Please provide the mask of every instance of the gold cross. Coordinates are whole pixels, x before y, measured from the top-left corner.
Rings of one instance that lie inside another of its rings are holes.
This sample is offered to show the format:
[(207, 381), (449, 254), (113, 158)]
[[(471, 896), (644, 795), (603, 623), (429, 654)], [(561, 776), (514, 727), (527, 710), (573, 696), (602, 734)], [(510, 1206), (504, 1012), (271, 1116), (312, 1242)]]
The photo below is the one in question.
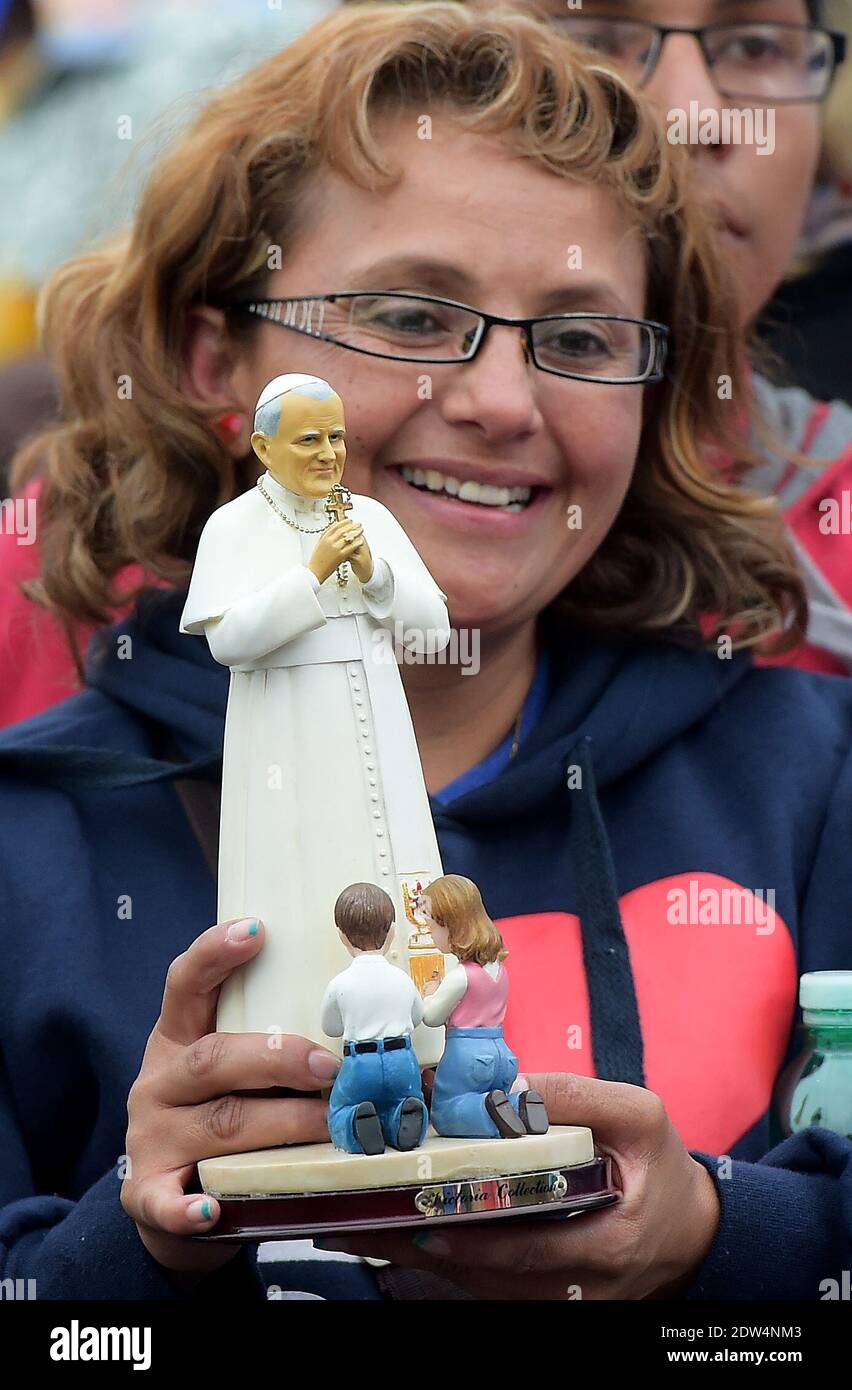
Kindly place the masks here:
[(325, 509), (332, 522), (338, 522), (346, 519), (346, 513), (353, 508), (350, 491), (339, 483), (334, 484), (325, 502)]
[[(330, 519), (329, 524), (346, 520), (346, 513), (352, 510), (351, 492), (339, 483), (333, 485), (331, 490), (326, 499), (325, 510)], [(346, 586), (349, 576), (349, 565), (347, 561), (338, 566), (336, 573), (338, 586), (342, 588)]]

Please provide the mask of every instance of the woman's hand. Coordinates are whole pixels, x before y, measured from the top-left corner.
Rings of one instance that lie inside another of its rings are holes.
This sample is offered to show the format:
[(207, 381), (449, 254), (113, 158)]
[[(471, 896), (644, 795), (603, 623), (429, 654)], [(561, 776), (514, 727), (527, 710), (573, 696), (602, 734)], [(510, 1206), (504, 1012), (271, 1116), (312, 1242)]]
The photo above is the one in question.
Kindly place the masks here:
[(321, 1099), (242, 1096), (236, 1093), (279, 1086), (309, 1092), (328, 1087), (340, 1064), (333, 1054), (300, 1037), (249, 1033), (216, 1033), (215, 1016), (220, 986), (233, 971), (256, 955), (264, 941), (263, 925), (246, 919), (209, 928), (172, 962), (168, 972), (160, 1017), (148, 1040), (141, 1068), (128, 1097), (128, 1172), (121, 1189), (122, 1206), (134, 1220), (147, 1251), (164, 1267), (201, 1276), (221, 1266), (237, 1254), (240, 1246), (195, 1244), (186, 1237), (212, 1230), (221, 1213), (216, 1198), (186, 1193), (198, 1159), (291, 1143), (327, 1141), (326, 1105)]
[[(719, 1225), (719, 1204), (713, 1180), (705, 1168), (689, 1156), (657, 1096), (641, 1088), (568, 1074), (529, 1075), (527, 1085), (543, 1094), (552, 1124), (586, 1124), (592, 1129), (598, 1151), (612, 1155), (623, 1195), (616, 1205), (567, 1220), (490, 1222), (455, 1229), (452, 1217), (414, 1238), (397, 1232), (378, 1237), (329, 1238), (321, 1242), (323, 1249), (340, 1249), (427, 1270), (482, 1298), (519, 1299), (639, 1299), (674, 1296), (689, 1284), (708, 1254)], [(506, 1161), (512, 1161), (511, 1140), (494, 1140), (506, 1147)]]
[(357, 576), (362, 582), (368, 582), (373, 570), (372, 558), (360, 523), (350, 520), (343, 520), (331, 524), (322, 534), (315, 546), (307, 565), (321, 584), (345, 561), (350, 561)]

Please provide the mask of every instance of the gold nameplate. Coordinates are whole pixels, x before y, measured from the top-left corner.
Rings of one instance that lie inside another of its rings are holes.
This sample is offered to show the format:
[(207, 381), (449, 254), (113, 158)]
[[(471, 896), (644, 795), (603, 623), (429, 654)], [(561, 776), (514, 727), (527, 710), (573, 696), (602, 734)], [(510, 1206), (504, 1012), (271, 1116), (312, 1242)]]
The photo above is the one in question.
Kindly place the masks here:
[(547, 1204), (563, 1200), (568, 1193), (569, 1183), (564, 1174), (557, 1169), (507, 1178), (453, 1182), (424, 1187), (414, 1196), (414, 1203), (419, 1213), (427, 1217), (448, 1217)]

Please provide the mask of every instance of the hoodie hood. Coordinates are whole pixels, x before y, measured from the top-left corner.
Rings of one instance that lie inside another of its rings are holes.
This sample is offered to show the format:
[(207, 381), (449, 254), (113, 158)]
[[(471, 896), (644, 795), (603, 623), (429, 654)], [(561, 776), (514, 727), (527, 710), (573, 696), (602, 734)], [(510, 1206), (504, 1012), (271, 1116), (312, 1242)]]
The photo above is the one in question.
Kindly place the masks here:
[(549, 649), (553, 671), (552, 692), (540, 719), (522, 745), (517, 759), (492, 783), (456, 798), (446, 810), (456, 821), (496, 822), (508, 814), (513, 817), (561, 794), (574, 750), (586, 745), (593, 760), (596, 786), (603, 790), (696, 725), (702, 723), (752, 668), (746, 653), (723, 662), (711, 654), (627, 639), (607, 642), (589, 634), (571, 633), (559, 638)]
[[(159, 591), (143, 595), (134, 614), (95, 636), (86, 654), (86, 692), (0, 734), (0, 764), (66, 787), (126, 786), (175, 776), (216, 778), (220, 769), (229, 671), (214, 660), (204, 639), (179, 633), (183, 596)], [(603, 789), (707, 717), (752, 667), (747, 654), (723, 661), (712, 654), (630, 639), (603, 640), (595, 635), (569, 631), (549, 640), (553, 676), (551, 695), (536, 726), (524, 740), (518, 758), (495, 781), (457, 798), (443, 812), (458, 821), (490, 822), (528, 809), (561, 792), (570, 751), (583, 742), (591, 748), (597, 786)], [(120, 747), (105, 746), (101, 725), (96, 744), (90, 732), (103, 699), (149, 735), (134, 752), (120, 735)], [(163, 749), (176, 745), (184, 757), (182, 764)]]
[(176, 777), (219, 780), (229, 672), (214, 660), (204, 639), (182, 637), (178, 630), (183, 597), (152, 590), (141, 598), (133, 614), (95, 635), (89, 645), (85, 662), (86, 690), (42, 713), (0, 732), (0, 769), (71, 791), (127, 787)]

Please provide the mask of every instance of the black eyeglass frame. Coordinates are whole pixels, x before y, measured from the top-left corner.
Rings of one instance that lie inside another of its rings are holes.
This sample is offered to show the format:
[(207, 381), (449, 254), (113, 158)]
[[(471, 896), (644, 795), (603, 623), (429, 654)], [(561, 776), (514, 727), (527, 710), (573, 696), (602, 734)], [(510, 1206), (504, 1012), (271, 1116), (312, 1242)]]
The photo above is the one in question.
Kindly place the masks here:
[[(569, 34), (576, 17), (605, 23), (629, 25), (653, 31), (656, 39), (656, 49), (647, 62), (641, 77), (636, 79), (636, 85), (641, 89), (648, 83), (656, 70), (666, 41), (671, 34), (688, 34), (698, 41), (706, 66), (721, 97), (752, 101), (764, 105), (793, 105), (822, 103), (828, 98), (839, 66), (846, 60), (848, 46), (846, 34), (825, 28), (821, 25), (799, 24), (783, 21), (723, 21), (699, 27), (660, 25), (648, 20), (609, 15), (581, 16), (549, 16), (550, 21), (562, 32)], [(824, 93), (820, 96), (762, 98), (747, 93), (723, 90), (716, 81), (713, 64), (705, 43), (705, 35), (722, 30), (771, 27), (778, 29), (803, 31), (820, 34), (831, 39), (833, 48), (832, 65)]]
[[(412, 292), (372, 290), (328, 293), (320, 295), (296, 295), (247, 301), (233, 301), (220, 307), (238, 310), (260, 320), (345, 349), (384, 360), (416, 362), (431, 365), (450, 365), (475, 360), (493, 326), (503, 326), (521, 329), (530, 357), (536, 369), (551, 375), (602, 385), (648, 385), (657, 383), (663, 379), (668, 350), (669, 327), (656, 321), (606, 313), (579, 312), (514, 319), (486, 313), (462, 302), (438, 296)], [(481, 320), (470, 350), (465, 356), (435, 358), (383, 353), (341, 342), (331, 336), (273, 318), (260, 311), (260, 306), (295, 303), (332, 302), (344, 298), (388, 298), (437, 304), (471, 313)], [(536, 323), (590, 320), (632, 323), (651, 331), (653, 347), (649, 360), (653, 372), (641, 377), (593, 377), (543, 366), (537, 358), (532, 332)]]

